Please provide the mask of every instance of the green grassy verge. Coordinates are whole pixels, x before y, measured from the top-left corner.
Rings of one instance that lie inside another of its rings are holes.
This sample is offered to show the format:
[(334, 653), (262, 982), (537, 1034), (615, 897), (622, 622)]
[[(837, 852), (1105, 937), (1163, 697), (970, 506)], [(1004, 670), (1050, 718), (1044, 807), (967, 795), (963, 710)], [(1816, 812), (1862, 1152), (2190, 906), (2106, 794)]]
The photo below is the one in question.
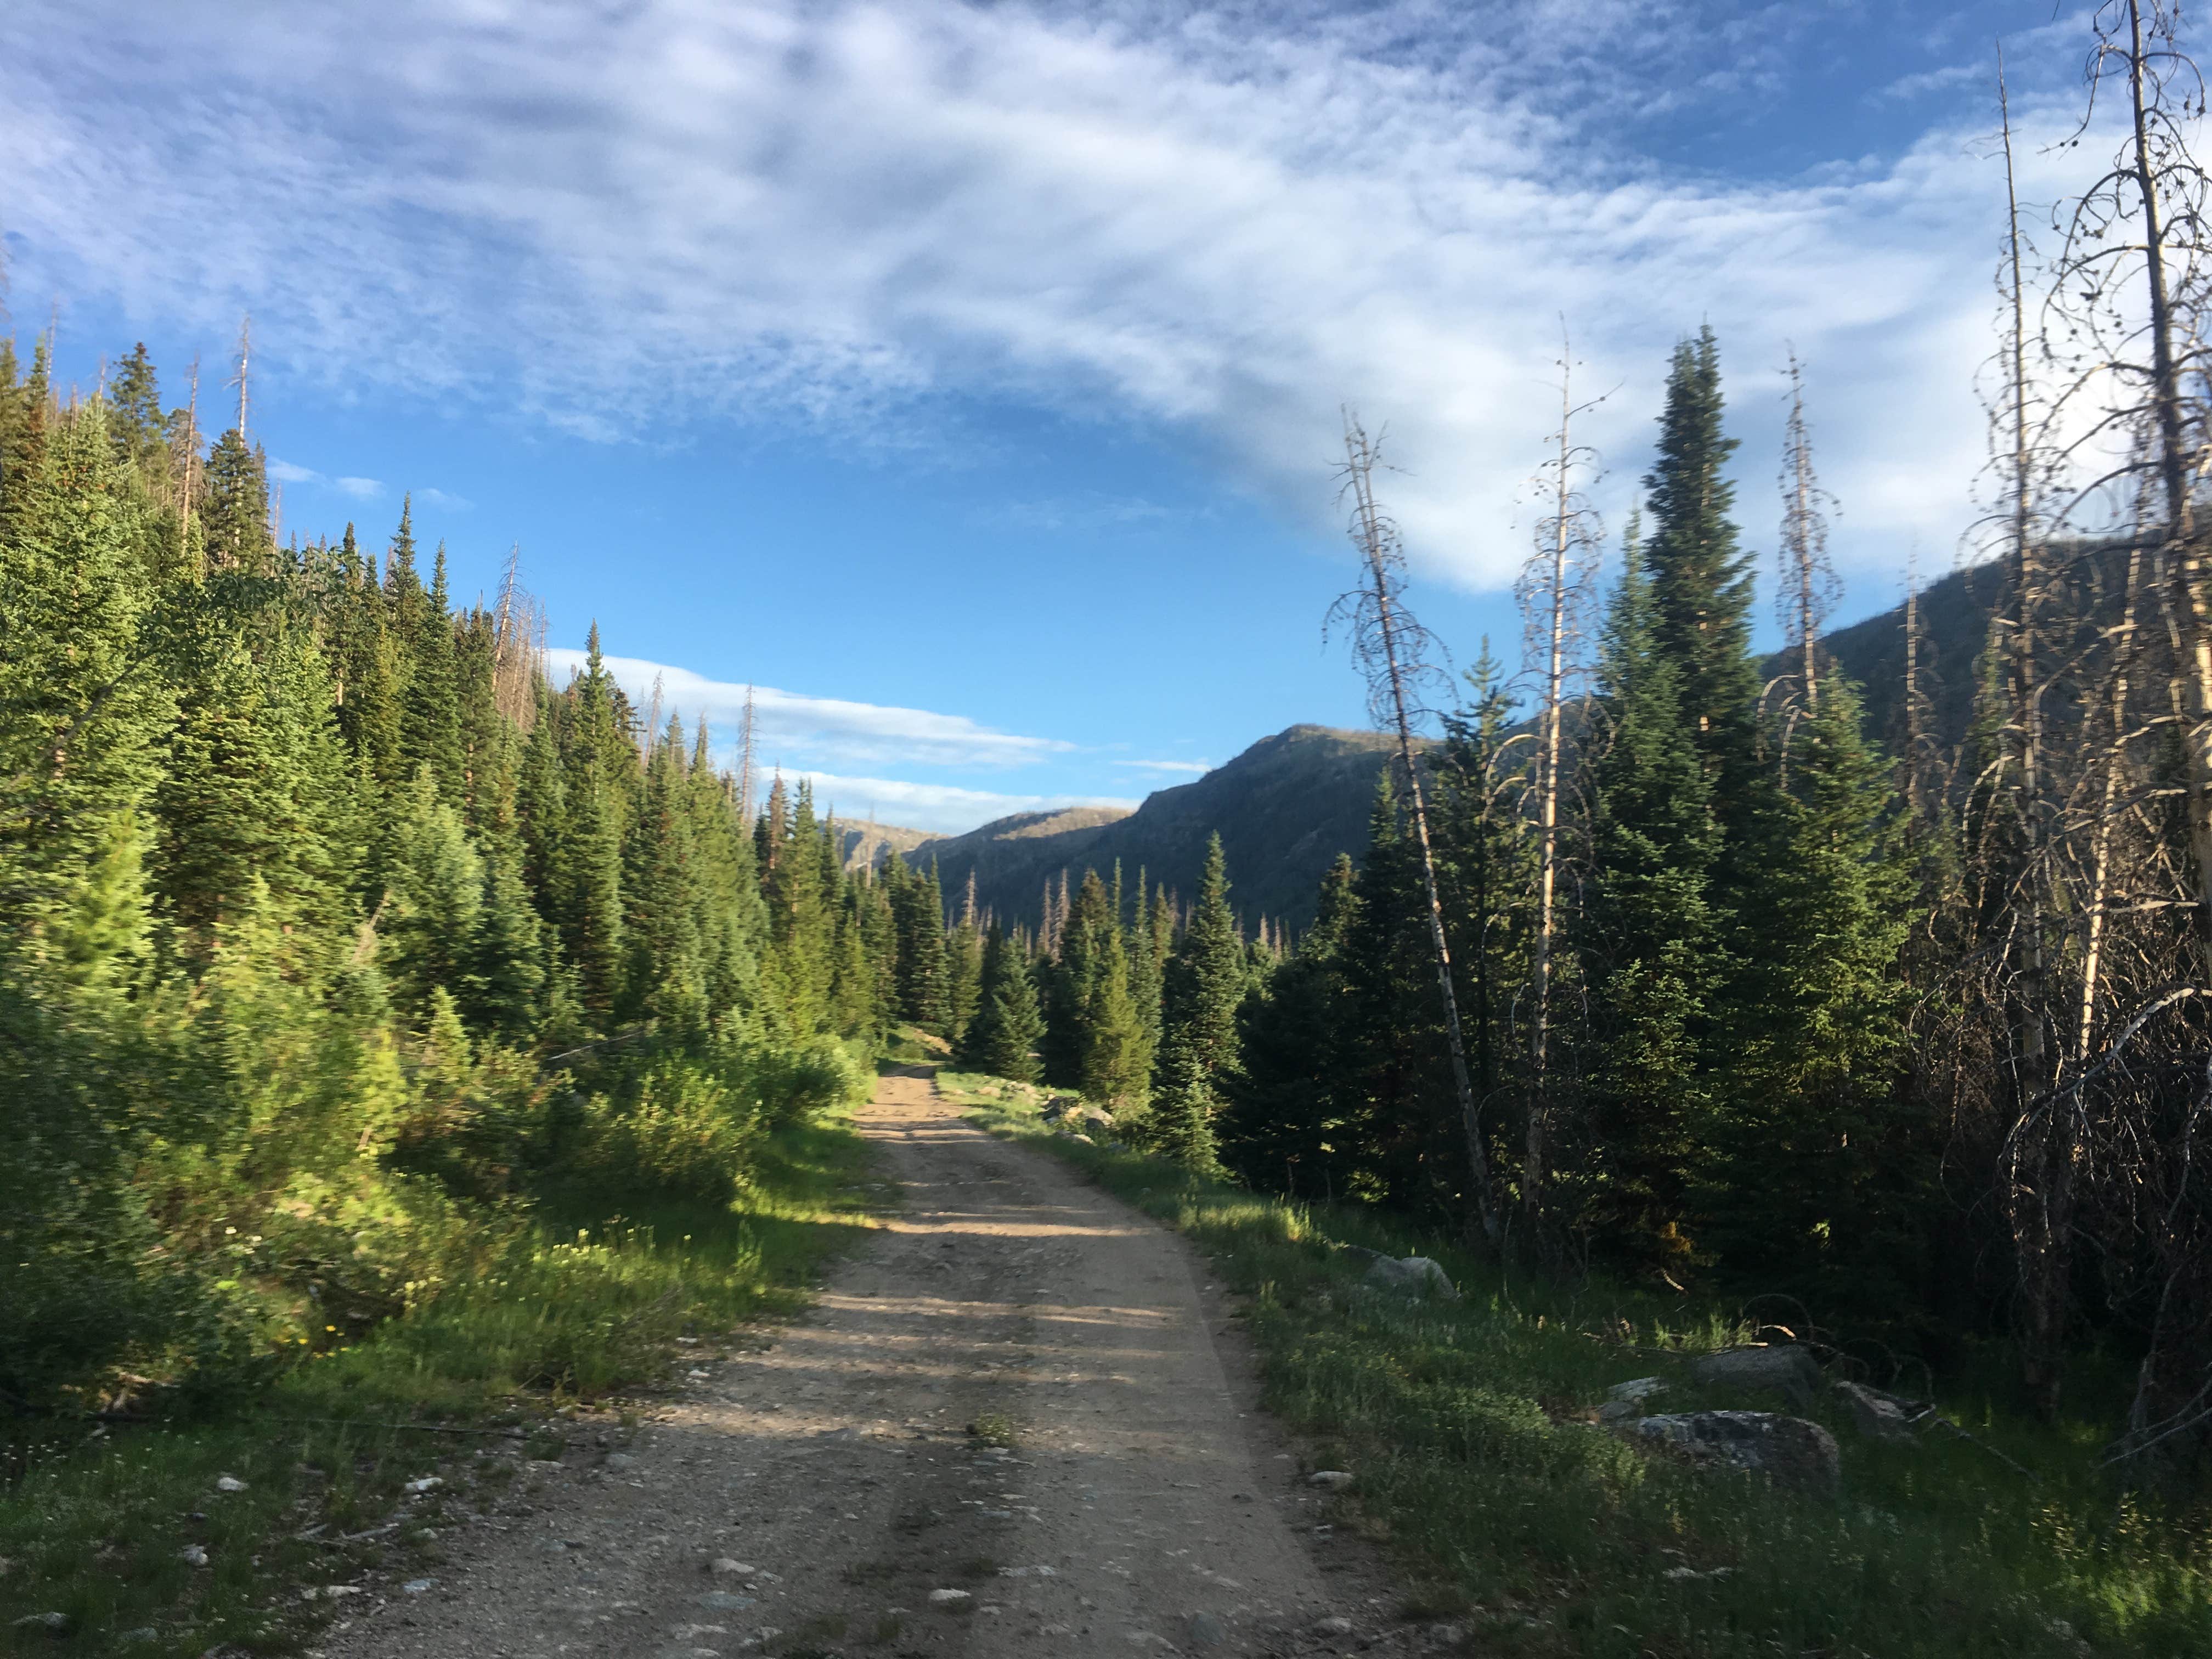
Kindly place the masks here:
[[(492, 1273), (304, 1364), (252, 1400), (181, 1421), (33, 1425), (0, 1444), (0, 1653), (122, 1653), (167, 1659), (210, 1653), (276, 1654), (295, 1650), (343, 1601), (306, 1594), (383, 1569), (434, 1577), (443, 1512), (481, 1485), (513, 1478), (513, 1461), (479, 1454), (520, 1437), (534, 1456), (555, 1456), (582, 1424), (612, 1429), (626, 1417), (613, 1393), (659, 1376), (684, 1335), (714, 1339), (740, 1322), (789, 1314), (803, 1305), (825, 1259), (860, 1235), (862, 1210), (874, 1200), (861, 1142), (835, 1116), (776, 1132), (733, 1203), (572, 1187), (545, 1192)], [(435, 1474), (445, 1484), (417, 1496), (404, 1485)], [(34, 1621), (52, 1613), (67, 1621), (61, 1635)]]
[[(2045, 1428), (2007, 1414), (1990, 1401), (1939, 1391), (1939, 1404), (1981, 1443), (1941, 1438), (1895, 1447), (1858, 1439), (1840, 1408), (1816, 1407), (1844, 1451), (1841, 1501), (1790, 1497), (1748, 1475), (1723, 1475), (1646, 1458), (1587, 1420), (1611, 1383), (1655, 1373), (1670, 1380), (1665, 1409), (1780, 1405), (1695, 1389), (1681, 1362), (1732, 1340), (1732, 1321), (1594, 1284), (1573, 1291), (1503, 1279), (1443, 1241), (1395, 1230), (1372, 1212), (1324, 1211), (1262, 1197), (1139, 1155), (1048, 1132), (1036, 1117), (1036, 1094), (988, 1079), (946, 1074), (938, 1080), (988, 1128), (1036, 1143), (1083, 1167), (1111, 1192), (1194, 1237), (1249, 1304), (1271, 1408), (1316, 1440), (1322, 1466), (1352, 1469), (1358, 1480), (1340, 1519), (1388, 1541), (1420, 1589), (1414, 1608), (1458, 1621), (1484, 1651), (1608, 1659), (1793, 1656), (2179, 1656), (2212, 1653), (2212, 1541), (2203, 1516), (2164, 1515), (2118, 1491), (2094, 1465), (2105, 1431), (2087, 1422)], [(1440, 1260), (1466, 1293), (1458, 1304), (1390, 1298), (1359, 1285), (1360, 1261), (1330, 1249), (1344, 1243)]]

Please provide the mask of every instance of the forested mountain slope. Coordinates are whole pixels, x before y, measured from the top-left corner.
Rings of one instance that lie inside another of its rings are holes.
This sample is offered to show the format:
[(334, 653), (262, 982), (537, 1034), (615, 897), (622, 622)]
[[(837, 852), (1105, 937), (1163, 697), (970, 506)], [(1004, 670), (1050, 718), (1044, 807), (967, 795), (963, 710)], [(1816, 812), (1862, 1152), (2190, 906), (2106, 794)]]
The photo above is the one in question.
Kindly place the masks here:
[(1086, 867), (1109, 876), (1117, 860), (1132, 881), (1140, 867), (1187, 899), (1195, 890), (1211, 833), (1223, 837), (1237, 913), (1250, 923), (1262, 915), (1299, 929), (1311, 920), (1321, 878), (1340, 853), (1364, 850), (1377, 775), (1389, 744), (1381, 734), (1298, 724), (1258, 742), (1226, 763), (1192, 782), (1154, 793), (1132, 814), (1099, 807), (1011, 817), (956, 838), (924, 844), (908, 857), (920, 869), (935, 860), (947, 898), (957, 903), (973, 872), (978, 902), (1004, 923), (1036, 924), (1045, 885), (1066, 871), (1078, 883)]

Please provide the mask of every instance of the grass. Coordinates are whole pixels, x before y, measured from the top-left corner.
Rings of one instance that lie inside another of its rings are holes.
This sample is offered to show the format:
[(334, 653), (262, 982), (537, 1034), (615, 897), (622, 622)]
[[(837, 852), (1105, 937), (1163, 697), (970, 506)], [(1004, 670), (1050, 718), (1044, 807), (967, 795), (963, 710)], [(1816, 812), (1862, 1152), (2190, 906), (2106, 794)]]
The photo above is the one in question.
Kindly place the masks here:
[[(541, 1194), (532, 1226), (507, 1253), (503, 1270), (376, 1328), (367, 1339), (303, 1363), (264, 1393), (186, 1422), (33, 1426), (0, 1443), (0, 1654), (121, 1652), (155, 1659), (225, 1653), (279, 1654), (297, 1650), (344, 1601), (307, 1594), (373, 1573), (436, 1577), (447, 1510), (516, 1476), (502, 1449), (555, 1456), (582, 1434), (617, 1435), (635, 1421), (614, 1395), (657, 1378), (686, 1334), (713, 1340), (742, 1322), (786, 1315), (802, 1307), (825, 1259), (856, 1237), (871, 1197), (861, 1143), (833, 1117), (777, 1133), (743, 1194), (731, 1205), (574, 1188)], [(52, 1613), (67, 1620), (66, 1639), (16, 1620)], [(434, 1475), (444, 1484), (410, 1494), (406, 1484)], [(244, 1490), (218, 1489), (226, 1474)]]
[[(1225, 1281), (1247, 1296), (1270, 1407), (1316, 1440), (1316, 1467), (1352, 1469), (1358, 1480), (1336, 1519), (1387, 1541), (1416, 1583), (1413, 1608), (1455, 1617), (1488, 1652), (1600, 1659), (1844, 1656), (2075, 1658), (2087, 1653), (2182, 1656), (2212, 1652), (2212, 1536), (2203, 1516), (2166, 1516), (2118, 1491), (2094, 1466), (2106, 1431), (2087, 1421), (2045, 1428), (2004, 1412), (1991, 1395), (1939, 1387), (1939, 1403), (1981, 1443), (1934, 1438), (1899, 1448), (1859, 1440), (1839, 1407), (1815, 1407), (1843, 1448), (1841, 1500), (1791, 1497), (1749, 1475), (1723, 1475), (1645, 1458), (1587, 1420), (1611, 1383), (1652, 1373), (1670, 1380), (1665, 1408), (1779, 1406), (1695, 1389), (1681, 1362), (1732, 1340), (1732, 1320), (1593, 1285), (1572, 1291), (1506, 1280), (1445, 1242), (1395, 1229), (1374, 1212), (1323, 1211), (1263, 1197), (1113, 1146), (1094, 1146), (1043, 1128), (1029, 1092), (983, 1078), (939, 1078), (987, 1127), (1043, 1145), (1209, 1250)], [(1360, 1285), (1358, 1261), (1330, 1248), (1346, 1243), (1439, 1259), (1466, 1292), (1459, 1304), (1390, 1298)], [(1992, 1449), (2036, 1472), (2032, 1479), (2007, 1468)]]

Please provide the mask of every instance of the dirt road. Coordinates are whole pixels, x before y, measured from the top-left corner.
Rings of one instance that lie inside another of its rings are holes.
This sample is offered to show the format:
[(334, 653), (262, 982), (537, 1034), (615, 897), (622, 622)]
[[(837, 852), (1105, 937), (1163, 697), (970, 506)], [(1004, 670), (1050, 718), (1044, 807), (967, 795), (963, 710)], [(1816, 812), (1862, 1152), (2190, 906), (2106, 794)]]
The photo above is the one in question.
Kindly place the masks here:
[(811, 1314), (791, 1326), (702, 1347), (687, 1382), (626, 1444), (577, 1445), (557, 1467), (533, 1463), (514, 1498), (448, 1534), (433, 1584), (362, 1598), (319, 1650), (337, 1659), (516, 1656), (882, 1655), (1290, 1654), (1417, 1639), (1388, 1625), (1372, 1571), (1353, 1541), (1316, 1529), (1326, 1505), (1256, 1406), (1241, 1335), (1188, 1247), (1043, 1155), (1000, 1143), (963, 1122), (925, 1077), (886, 1078), (860, 1124), (906, 1195), (874, 1240), (842, 1264)]

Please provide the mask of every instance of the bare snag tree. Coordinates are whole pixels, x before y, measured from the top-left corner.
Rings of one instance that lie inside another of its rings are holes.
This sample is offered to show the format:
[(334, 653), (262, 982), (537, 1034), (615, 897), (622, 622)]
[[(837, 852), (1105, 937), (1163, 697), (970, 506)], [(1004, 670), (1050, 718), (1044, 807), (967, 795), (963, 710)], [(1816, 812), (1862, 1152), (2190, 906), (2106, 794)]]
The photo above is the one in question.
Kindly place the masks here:
[(1329, 611), (1326, 628), (1345, 628), (1355, 662), (1367, 682), (1370, 716), (1378, 726), (1395, 734), (1407, 782), (1413, 823), (1422, 865), (1429, 926), (1477, 1217), (1484, 1238), (1494, 1252), (1503, 1247), (1503, 1219), (1492, 1175), (1480, 1111), (1468, 1066), (1419, 765), (1413, 744), (1414, 726), (1425, 715), (1425, 691), (1443, 676), (1427, 659), (1436, 647), (1433, 638), (1404, 605), (1405, 561), (1397, 526), (1377, 506), (1373, 476), (1381, 462), (1379, 439), (1370, 437), (1351, 410), (1345, 410), (1346, 460), (1339, 473), (1340, 499), (1350, 501), (1348, 530), (1363, 566), (1362, 584), (1341, 595)]
[[(1800, 712), (1809, 715), (1818, 710), (1818, 636), (1827, 616), (1840, 596), (1840, 585), (1827, 552), (1827, 518), (1835, 499), (1820, 485), (1814, 469), (1810, 434), (1804, 411), (1803, 367), (1792, 349), (1787, 364), (1790, 409), (1785, 425), (1780, 481), (1784, 506), (1778, 544), (1780, 568), (1776, 602), (1789, 647), (1797, 659), (1796, 696), (1802, 699)], [(1785, 732), (1795, 718), (1784, 718)]]
[(1554, 1005), (1562, 929), (1559, 916), (1564, 794), (1567, 765), (1566, 714), (1571, 688), (1586, 671), (1585, 647), (1603, 536), (1603, 525), (1578, 486), (1596, 471), (1596, 452), (1573, 441), (1575, 421), (1603, 402), (1601, 396), (1577, 405), (1572, 394), (1572, 346), (1563, 329), (1559, 423), (1538, 481), (1548, 510), (1534, 528), (1534, 547), (1515, 586), (1524, 623), (1523, 659), (1540, 680), (1533, 786), (1539, 848), (1528, 1038), (1531, 1083), (1526, 1120), (1521, 1194), (1525, 1248), (1533, 1251), (1540, 1239), (1558, 1093), (1554, 1061)]
[[(2212, 597), (2197, 501), (2212, 455), (2205, 324), (2212, 313), (2212, 236), (2207, 236), (2208, 176), (2191, 147), (2205, 108), (2206, 84), (2179, 40), (2179, 7), (2170, 0), (2105, 0), (2094, 14), (2087, 112), (2072, 144), (2116, 101), (2119, 140), (2112, 164), (2057, 211), (2036, 353), (2050, 379), (2045, 445), (2079, 482), (2030, 552), (2024, 511), (2014, 579), (2016, 680), (2023, 804), (2034, 834), (2013, 928), (2036, 952), (2014, 998), (2045, 1048), (2024, 1066), (2002, 1165), (2020, 1257), (2028, 1378), (2045, 1411), (2054, 1409), (2074, 1266), (2086, 1249), (2100, 1255), (2106, 1296), (2140, 1310), (2147, 1340), (2129, 1432), (2112, 1455), (2136, 1471), (2173, 1471), (2212, 1457), (2212, 1204), (2200, 1165), (2212, 1091)], [(2032, 480), (2025, 460), (2016, 466), (2021, 498)]]

